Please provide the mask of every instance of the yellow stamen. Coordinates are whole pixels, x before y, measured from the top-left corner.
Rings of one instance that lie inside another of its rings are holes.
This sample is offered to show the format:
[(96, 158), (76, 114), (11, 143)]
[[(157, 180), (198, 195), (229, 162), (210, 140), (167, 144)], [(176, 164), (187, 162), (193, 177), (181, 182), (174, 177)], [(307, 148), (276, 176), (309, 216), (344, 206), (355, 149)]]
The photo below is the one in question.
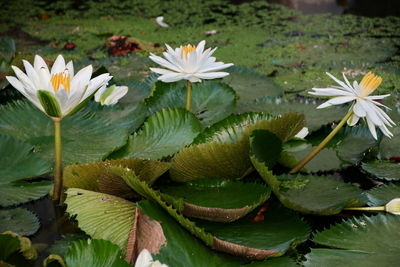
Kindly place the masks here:
[(181, 47), (181, 58), (185, 58), (187, 61), (188, 57), (188, 54), (195, 50), (196, 48), (196, 46), (193, 46), (189, 44), (190, 45), (182, 46)]
[(369, 72), (363, 78), (360, 84), (361, 92), (361, 96), (364, 97), (369, 95), (381, 84), (382, 80), (383, 79), (379, 76), (374, 75), (373, 73)]
[(63, 85), (65, 91), (66, 90), (69, 94), (70, 90), (70, 76), (68, 72), (69, 71), (66, 71), (55, 74), (54, 73), (51, 77), (51, 82), (53, 86), (55, 92), (58, 92), (60, 85)]

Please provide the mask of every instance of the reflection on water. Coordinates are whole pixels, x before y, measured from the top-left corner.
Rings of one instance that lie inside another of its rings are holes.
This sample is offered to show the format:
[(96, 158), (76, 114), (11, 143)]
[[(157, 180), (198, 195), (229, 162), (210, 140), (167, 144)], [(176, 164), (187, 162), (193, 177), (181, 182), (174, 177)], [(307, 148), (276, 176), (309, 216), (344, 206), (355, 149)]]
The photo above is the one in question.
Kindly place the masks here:
[(278, 3), (283, 4), (289, 7), (294, 9), (299, 10), (306, 14), (321, 13), (329, 13), (337, 15), (348, 13), (359, 15), (375, 17), (390, 16), (400, 16), (400, 0), (266, 0), (269, 2), (274, 3)]

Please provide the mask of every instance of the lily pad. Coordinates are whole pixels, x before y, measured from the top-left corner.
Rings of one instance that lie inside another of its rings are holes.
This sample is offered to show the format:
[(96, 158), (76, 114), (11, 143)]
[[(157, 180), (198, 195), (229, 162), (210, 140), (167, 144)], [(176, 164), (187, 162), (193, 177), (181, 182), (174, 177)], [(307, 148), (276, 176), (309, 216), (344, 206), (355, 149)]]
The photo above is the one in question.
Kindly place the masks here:
[(119, 160), (111, 160), (100, 162), (95, 162), (84, 164), (67, 166), (64, 171), (64, 186), (84, 189), (114, 195), (123, 198), (129, 198), (137, 196), (133, 190), (117, 175), (116, 175), (110, 170), (109, 166), (120, 166), (131, 170), (142, 180), (151, 185), (163, 174), (169, 169), (171, 163), (150, 160), (136, 159), (121, 159)]
[(105, 119), (115, 127), (120, 127), (127, 130), (130, 133), (132, 133), (138, 129), (145, 120), (146, 116), (147, 106), (143, 102), (138, 104), (120, 104), (108, 106), (102, 106), (98, 103), (93, 101), (86, 105), (81, 112), (84, 113), (88, 111), (95, 113), (95, 116), (101, 119)]
[[(342, 166), (342, 161), (338, 158), (337, 153), (334, 149), (328, 149), (324, 149), (319, 152), (311, 161), (307, 163), (304, 167), (308, 172), (312, 172), (327, 171), (340, 169)], [(296, 160), (298, 162), (307, 156), (315, 147), (311, 146), (312, 145), (307, 144), (304, 149), (294, 152), (289, 152)]]
[(185, 146), (191, 143), (201, 130), (201, 125), (198, 119), (191, 113), (183, 109), (163, 109), (148, 118), (141, 129), (129, 138), (127, 145), (112, 155), (113, 158), (127, 158), (160, 159), (171, 155), (177, 152)]
[(0, 210), (0, 233), (7, 231), (11, 231), (20, 235), (27, 236), (32, 235), (37, 232), (40, 226), (39, 220), (36, 215), (32, 212), (26, 209), (22, 208), (14, 208), (16, 209)]
[(49, 248), (49, 252), (52, 254), (63, 256), (67, 254), (68, 250), (71, 245), (72, 242), (80, 240), (86, 240), (90, 237), (85, 234), (81, 233), (71, 233), (73, 234), (69, 234), (63, 235), (61, 239), (55, 241), (55, 243)]
[(398, 126), (397, 126), (392, 129), (390, 129), (391, 131), (394, 135), (394, 137), (390, 138), (391, 139), (385, 137), (381, 142), (379, 147), (379, 151), (382, 159), (388, 159), (393, 158), (400, 157), (400, 149), (399, 151), (400, 143), (400, 127)]
[(106, 240), (96, 239), (89, 239), (85, 240), (76, 241), (72, 242), (71, 246), (68, 252), (65, 256), (65, 261), (68, 266), (86, 266), (101, 267), (105, 266), (122, 267), (128, 267), (130, 266), (124, 259), (123, 253), (118, 246)]
[[(275, 176), (268, 167), (269, 158), (265, 156), (262, 152), (253, 149), (255, 145), (259, 145), (260, 141), (268, 143), (268, 140), (259, 136), (255, 136), (251, 143), (252, 152), (250, 157), (253, 165), (264, 180), (272, 189), (274, 193), (282, 203), (287, 207), (303, 213), (323, 215), (330, 215), (339, 213), (346, 206), (359, 204), (359, 198), (361, 190), (340, 180), (325, 176), (297, 175), (286, 175)], [(257, 140), (258, 137), (262, 140)]]
[(366, 172), (376, 177), (376, 178), (388, 181), (396, 181), (400, 180), (400, 163), (393, 162), (389, 161), (372, 161), (370, 162), (362, 163), (361, 168)]
[(335, 266), (347, 266), (351, 267), (360, 266), (370, 267), (375, 266), (395, 266), (399, 263), (400, 245), (400, 233), (398, 230), (400, 223), (400, 217), (393, 215), (386, 215), (380, 214), (372, 217), (364, 216), (357, 218), (352, 218), (321, 232), (317, 233), (313, 239), (314, 242), (320, 245), (332, 247), (333, 248), (320, 248), (312, 249), (310, 253), (306, 255), (306, 259), (305, 266), (322, 266), (326, 267)]
[[(190, 111), (196, 115), (201, 122), (203, 126), (208, 126), (230, 115), (234, 110), (236, 103), (236, 95), (234, 90), (229, 86), (220, 82), (210, 81), (204, 81), (201, 83), (195, 83), (192, 85), (191, 96), (191, 107)], [(170, 83), (157, 82), (155, 85), (155, 89), (151, 97), (145, 100), (152, 114), (164, 108), (184, 108), (186, 104), (186, 86), (184, 82)]]
[(319, 104), (314, 100), (305, 99), (301, 100), (289, 100), (282, 98), (267, 97), (243, 103), (237, 108), (237, 113), (250, 112), (263, 112), (271, 114), (276, 116), (290, 112), (295, 112), (304, 114), (306, 122), (306, 127), (308, 127), (310, 132), (314, 131), (320, 128), (321, 126), (334, 121), (340, 121), (344, 116), (346, 111), (342, 108), (333, 107), (328, 109), (324, 109), (318, 110), (316, 108)]
[(270, 205), (264, 215), (264, 220), (260, 222), (256, 222), (250, 221), (246, 218), (227, 224), (212, 222), (200, 221), (196, 221), (196, 225), (200, 227), (222, 241), (257, 250), (261, 253), (265, 251), (273, 252), (273, 256), (279, 256), (284, 254), (290, 247), (294, 247), (307, 239), (311, 231), (310, 227), (293, 212), (285, 208), (278, 204)]
[(32, 180), (28, 181), (23, 178), (31, 178), (46, 174), (51, 171), (51, 164), (47, 161), (43, 159), (36, 153), (32, 151), (33, 147), (26, 143), (9, 136), (3, 135), (0, 134), (0, 195), (2, 196), (0, 199), (0, 206), (6, 207), (20, 204), (43, 197), (48, 193), (51, 187), (51, 181), (38, 181)]
[(249, 68), (238, 66), (231, 66), (227, 71), (231, 74), (223, 78), (223, 81), (232, 86), (239, 96), (239, 102), (245, 102), (249, 101), (266, 96), (270, 96), (274, 97), (283, 95), (283, 90), (275, 81), (268, 77), (264, 75), (258, 73)]
[(192, 181), (182, 185), (162, 187), (162, 192), (180, 200), (182, 203), (181, 207), (175, 207), (185, 216), (203, 219), (212, 221), (229, 222), (234, 221), (245, 215), (264, 202), (269, 198), (271, 191), (267, 186), (253, 183), (245, 183), (237, 181), (232, 181), (220, 179), (201, 179), (203, 180)]
[[(93, 117), (90, 112), (84, 113), (80, 112), (67, 118), (62, 121), (62, 139), (63, 159), (64, 165), (102, 160), (107, 156), (115, 149), (125, 144), (127, 136), (126, 130), (113, 126), (107, 121), (103, 119)], [(54, 154), (54, 132), (52, 120), (45, 115), (27, 101), (17, 101), (0, 107), (0, 134), (7, 134), (27, 142), (33, 146), (35, 152), (42, 157), (49, 160), (53, 160)]]
[[(190, 146), (181, 150), (180, 152), (176, 154), (172, 160), (172, 166), (170, 172), (172, 179), (179, 182), (185, 182), (191, 180), (205, 178), (217, 178), (236, 179), (244, 176), (251, 170), (251, 163), (249, 157), (249, 136), (254, 129), (263, 129), (268, 130), (278, 137), (284, 142), (292, 137), (303, 128), (304, 123), (304, 119), (302, 115), (289, 113), (272, 120), (261, 120), (254, 124), (247, 125), (246, 130), (239, 130), (239, 135), (231, 134), (228, 130), (223, 133), (223, 130), (219, 131), (215, 130), (215, 136), (223, 136), (221, 137), (216, 137), (216, 140), (228, 140), (223, 143), (216, 141)], [(236, 123), (226, 129), (233, 129), (232, 133), (235, 133)], [(233, 136), (232, 139), (229, 137), (223, 138), (224, 134), (228, 136)], [(214, 137), (207, 137), (212, 139)]]
[(71, 188), (66, 191), (67, 195), (65, 202), (67, 205), (67, 212), (72, 216), (76, 216), (79, 227), (93, 238), (103, 239), (108, 240), (119, 246), (123, 250), (125, 250), (128, 240), (129, 234), (133, 225), (136, 205), (133, 203), (123, 199), (111, 195), (75, 188)]
[[(127, 183), (138, 193), (147, 198), (156, 202), (187, 230), (199, 238), (209, 246), (217, 250), (232, 254), (238, 256), (260, 259), (264, 259), (268, 257), (283, 255), (282, 251), (289, 248), (291, 243), (298, 239), (297, 238), (305, 240), (309, 233), (309, 229), (307, 225), (302, 222), (303, 228), (300, 233), (289, 233), (286, 239), (282, 238), (281, 240), (284, 244), (277, 242), (273, 248), (269, 250), (268, 246), (253, 247), (258, 241), (254, 241), (254, 236), (268, 236), (269, 234), (273, 235), (273, 232), (266, 231), (265, 227), (257, 228), (259, 227), (240, 227), (241, 231), (246, 228), (250, 232), (247, 232), (248, 239), (243, 235), (238, 239), (225, 240), (212, 235), (200, 228), (193, 222), (184, 217), (168, 204), (160, 193), (154, 190), (127, 171), (119, 167), (115, 167), (115, 171), (119, 168), (121, 175)], [(235, 222), (230, 224), (218, 224), (222, 227), (227, 227), (231, 225), (236, 226)], [(296, 219), (293, 217), (287, 220), (294, 222), (296, 225)], [(265, 243), (266, 241), (263, 237), (263, 241), (257, 244)], [(248, 220), (242, 219), (242, 221), (246, 224)], [(298, 230), (295, 226), (294, 230)], [(254, 232), (250, 231), (254, 228)], [(284, 230), (287, 234), (287, 229)], [(212, 224), (212, 222), (207, 223)]]
[(393, 199), (398, 198), (400, 198), (400, 186), (399, 184), (389, 183), (390, 184), (383, 185), (376, 187), (364, 192), (365, 197), (366, 195), (367, 201), (367, 205), (372, 206), (383, 206)]
[[(155, 203), (147, 200), (138, 203), (138, 206), (144, 215), (148, 216), (149, 220), (157, 221), (162, 231), (162, 236), (164, 236), (165, 243), (161, 247), (154, 249), (156, 250), (152, 253), (153, 258), (159, 260), (160, 262), (169, 266), (190, 266), (197, 267), (208, 266), (212, 267), (227, 266), (229, 267), (238, 266), (238, 262), (234, 259), (230, 258), (226, 255), (217, 253), (203, 244), (203, 243), (181, 227), (179, 223), (174, 220), (168, 213)], [(151, 236), (148, 232), (142, 231), (144, 238), (150, 238)]]

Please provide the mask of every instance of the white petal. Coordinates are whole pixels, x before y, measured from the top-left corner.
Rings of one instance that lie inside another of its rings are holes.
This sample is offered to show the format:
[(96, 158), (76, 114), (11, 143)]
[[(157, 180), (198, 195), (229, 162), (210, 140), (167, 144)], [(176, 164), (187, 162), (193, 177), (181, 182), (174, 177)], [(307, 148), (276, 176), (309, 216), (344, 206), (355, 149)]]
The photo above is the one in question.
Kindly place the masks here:
[(6, 78), (12, 86), (16, 89), (31, 102), (42, 111), (44, 112), (44, 110), (37, 97), (35, 92), (30, 92), (26, 91), (22, 83), (16, 78), (12, 76), (6, 76)]
[(83, 96), (82, 101), (93, 94), (96, 91), (101, 87), (105, 86), (109, 83), (107, 82), (112, 79), (112, 76), (111, 76), (107, 73), (103, 74), (102, 74), (96, 77), (90, 81), (86, 91), (84, 95)]
[(69, 61), (66, 66), (66, 70), (68, 70), (68, 72), (70, 75), (71, 81), (74, 76), (74, 71), (73, 62), (71, 61)]
[(381, 126), (379, 126), (379, 127), (384, 135), (390, 138), (393, 137), (393, 134), (389, 131), (385, 125)]
[(380, 118), (376, 113), (374, 107), (375, 106), (371, 104), (371, 106), (367, 101), (361, 100), (359, 102), (365, 111), (366, 111), (367, 115), (366, 117), (372, 122), (376, 125), (380, 126), (384, 124), (382, 120)]
[(160, 68), (150, 68), (151, 71), (155, 73), (162, 74), (175, 74), (177, 73), (169, 70), (168, 70)]
[(174, 65), (170, 62), (160, 57), (156, 56), (152, 54), (150, 55), (152, 56), (148, 57), (156, 63), (162, 66), (175, 71), (177, 72), (181, 72), (180, 71), (178, 67)]
[(307, 127), (304, 127), (294, 136), (298, 138), (302, 138), (304, 139), (309, 133), (309, 131)]
[(86, 86), (89, 84), (93, 70), (93, 66), (89, 65), (79, 71), (78, 72), (73, 78), (71, 81), (71, 93), (81, 90)]
[(97, 91), (94, 96), (95, 97), (95, 101), (98, 102), (100, 102), (100, 99), (103, 93), (106, 91), (107, 87), (105, 86), (102, 87), (98, 90)]
[(197, 63), (197, 53), (193, 51), (188, 54), (187, 66), (185, 68), (185, 72), (193, 73), (198, 71), (200, 67)]
[(310, 92), (308, 93), (314, 95), (319, 96), (349, 96), (353, 95), (353, 94), (347, 91), (341, 89), (327, 88), (313, 88), (311, 89), (315, 91), (314, 92)]
[(17, 67), (15, 66), (11, 66), (15, 73), (17, 77), (24, 86), (25, 90), (34, 91), (38, 90), (37, 89), (27, 75), (23, 72)]
[(193, 83), (200, 82), (201, 82), (201, 79), (196, 77), (197, 76), (191, 76), (187, 78), (186, 79)]
[(48, 67), (46, 63), (43, 58), (38, 55), (35, 55), (34, 63), (34, 67), (39, 74), (39, 70), (43, 69), (47, 72), (48, 76), (50, 76), (50, 72)]
[(387, 97), (391, 95), (389, 94), (384, 94), (386, 95), (381, 95), (367, 96), (364, 98), (371, 100), (379, 100)]
[(166, 59), (177, 68), (182, 72), (184, 71), (185, 63), (181, 58), (180, 56), (175, 56), (175, 55), (164, 52), (163, 54)]
[(221, 64), (216, 65), (213, 67), (209, 67), (204, 69), (202, 68), (198, 71), (200, 72), (207, 72), (220, 70), (228, 68), (234, 65), (232, 64), (234, 63), (229, 63), (225, 64), (222, 62), (217, 62), (219, 63), (223, 63)]
[(56, 59), (52, 67), (51, 72), (52, 75), (55, 74), (62, 72), (64, 72), (65, 68), (65, 61), (62, 55), (59, 55)]
[(361, 118), (354, 114), (347, 120), (347, 124), (350, 126), (354, 126), (359, 120)]
[(152, 257), (150, 253), (147, 249), (143, 249), (140, 253), (137, 258), (134, 266), (137, 267), (148, 267), (153, 261)]
[(229, 75), (229, 73), (227, 72), (211, 72), (209, 73), (196, 73), (195, 76), (201, 79), (210, 79), (221, 78)]
[(373, 137), (377, 140), (377, 135), (375, 127), (375, 125), (367, 116), (367, 124), (370, 131)]
[(327, 75), (332, 78), (332, 79), (346, 90), (350, 92), (354, 93), (354, 92), (353, 88), (349, 87), (344, 83), (336, 78), (331, 74), (327, 72), (326, 73)]
[(199, 42), (196, 48), (196, 50), (198, 53), (202, 53), (204, 49), (206, 41), (204, 40), (203, 40)]
[(69, 101), (68, 93), (64, 88), (61, 84), (58, 90), (55, 94), (56, 97), (59, 103), (61, 108), (61, 112), (62, 116), (66, 115), (68, 111), (73, 109), (74, 108), (69, 105)]
[(353, 96), (338, 96), (340, 97), (335, 97), (329, 100), (317, 107), (317, 109), (319, 109), (327, 107), (333, 105), (337, 105), (349, 102), (355, 99), (357, 97)]
[(164, 22), (164, 17), (162, 16), (158, 16), (156, 19), (156, 23), (162, 27), (165, 27), (166, 28), (170, 26), (168, 24)]
[(24, 60), (23, 61), (24, 66), (28, 77), (33, 83), (36, 88), (41, 88), (44, 87), (40, 85), (42, 85), (38, 74), (34, 68), (28, 61)]
[(128, 91), (128, 87), (126, 86), (117, 86), (113, 92), (105, 99), (104, 104), (107, 105), (113, 105), (117, 103), (120, 99), (126, 95)]
[(165, 74), (158, 77), (158, 80), (160, 80), (164, 82), (174, 82), (185, 79), (185, 75), (180, 73), (173, 73), (169, 74)]
[(359, 117), (364, 117), (366, 116), (366, 112), (362, 106), (360, 105), (359, 101), (357, 101), (354, 106), (353, 109), (354, 113)]

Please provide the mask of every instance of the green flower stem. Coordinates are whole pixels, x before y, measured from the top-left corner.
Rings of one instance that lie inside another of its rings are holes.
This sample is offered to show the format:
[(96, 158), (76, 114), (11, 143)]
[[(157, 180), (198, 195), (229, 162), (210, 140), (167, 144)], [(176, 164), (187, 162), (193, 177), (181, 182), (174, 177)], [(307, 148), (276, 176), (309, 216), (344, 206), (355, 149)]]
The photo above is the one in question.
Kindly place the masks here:
[(55, 149), (55, 160), (54, 177), (53, 198), (54, 200), (58, 201), (62, 200), (61, 198), (63, 185), (62, 175), (63, 177), (62, 164), (62, 152), (61, 131), (61, 120), (63, 119), (59, 118), (53, 117), (55, 133), (54, 145)]
[(386, 210), (384, 206), (379, 206), (375, 207), (356, 207), (348, 208), (344, 208), (344, 210), (349, 210), (366, 211), (384, 211)]
[(189, 111), (190, 111), (191, 97), (191, 92), (192, 84), (189, 80), (187, 83), (187, 87), (186, 102), (186, 110)]
[(351, 107), (349, 111), (346, 115), (340, 122), (324, 140), (314, 149), (301, 161), (288, 173), (293, 174), (294, 174), (298, 172), (301, 169), (319, 153), (325, 146), (337, 133), (344, 125), (349, 118), (350, 118), (353, 113), (353, 111)]

